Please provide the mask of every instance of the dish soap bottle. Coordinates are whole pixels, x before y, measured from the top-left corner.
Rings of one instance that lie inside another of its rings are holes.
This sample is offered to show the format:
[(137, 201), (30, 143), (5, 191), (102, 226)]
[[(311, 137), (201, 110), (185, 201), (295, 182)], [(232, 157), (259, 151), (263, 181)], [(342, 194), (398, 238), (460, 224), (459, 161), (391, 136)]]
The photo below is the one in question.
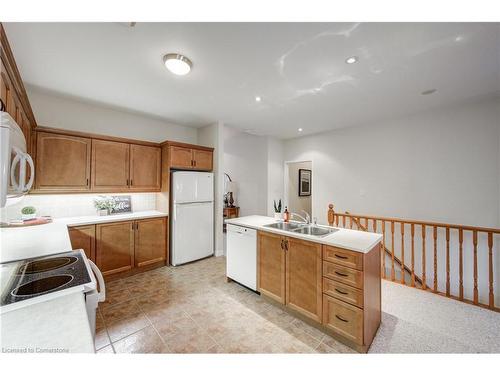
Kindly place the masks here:
[(287, 206), (285, 206), (284, 215), (284, 222), (289, 222), (290, 216), (290, 214), (287, 208)]

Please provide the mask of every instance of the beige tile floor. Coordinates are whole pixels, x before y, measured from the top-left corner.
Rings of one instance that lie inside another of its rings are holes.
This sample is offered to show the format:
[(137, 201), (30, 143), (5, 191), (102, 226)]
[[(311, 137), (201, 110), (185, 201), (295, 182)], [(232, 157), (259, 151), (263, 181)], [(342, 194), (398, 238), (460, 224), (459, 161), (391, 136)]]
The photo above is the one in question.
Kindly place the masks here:
[(99, 306), (97, 315), (96, 346), (98, 353), (319, 353), (353, 353), (352, 350), (319, 331), (264, 301), (256, 294), (235, 283), (227, 283), (225, 277), (225, 257), (218, 257), (178, 267), (164, 267), (127, 278), (107, 283), (107, 301)]

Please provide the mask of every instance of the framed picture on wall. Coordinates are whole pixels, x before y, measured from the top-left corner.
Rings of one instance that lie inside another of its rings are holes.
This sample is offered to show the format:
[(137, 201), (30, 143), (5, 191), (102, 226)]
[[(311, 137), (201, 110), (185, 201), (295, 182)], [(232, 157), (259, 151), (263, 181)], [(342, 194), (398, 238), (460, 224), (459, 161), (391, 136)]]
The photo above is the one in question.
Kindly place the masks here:
[(308, 169), (299, 169), (299, 184), (298, 195), (301, 196), (310, 196), (311, 194), (312, 171)]

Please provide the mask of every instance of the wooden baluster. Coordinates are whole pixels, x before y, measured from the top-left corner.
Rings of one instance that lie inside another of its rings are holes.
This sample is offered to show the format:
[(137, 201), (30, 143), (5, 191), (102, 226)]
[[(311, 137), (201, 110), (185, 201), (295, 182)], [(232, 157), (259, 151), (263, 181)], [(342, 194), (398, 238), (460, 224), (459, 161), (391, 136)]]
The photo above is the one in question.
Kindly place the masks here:
[(433, 245), (434, 253), (434, 292), (437, 292), (438, 290), (437, 268), (437, 228), (435, 225), (433, 228), (433, 239), (434, 247)]
[(342, 216), (342, 223), (344, 229), (346, 226), (346, 216)]
[(391, 264), (391, 280), (394, 281), (395, 279), (395, 267), (394, 269), (395, 256), (394, 251), (395, 253), (394, 246), (394, 221), (391, 221)]
[(494, 283), (493, 274), (493, 233), (489, 232), (488, 233), (488, 240), (489, 268), (489, 306), (492, 310), (494, 307), (494, 292), (493, 281)]
[(333, 204), (329, 204), (328, 209), (327, 218), (328, 216), (328, 222), (330, 226), (333, 226), (335, 213), (333, 207), (334, 209), (334, 205)]
[(368, 231), (369, 231), (369, 225), (368, 218), (365, 218), (365, 230)]
[(353, 227), (353, 218), (354, 217), (350, 216), (350, 229), (354, 228)]
[(478, 282), (477, 278), (478, 274), (477, 251), (477, 232), (475, 229), (473, 232), (473, 249), (474, 253), (473, 272), (474, 281), (473, 300), (474, 304), (478, 305)]
[(422, 226), (422, 289), (425, 290), (427, 289), (426, 280), (426, 258), (425, 254), (426, 246), (426, 227), (423, 223)]
[(450, 230), (448, 226), (446, 229), (446, 296), (450, 297), (450, 257), (449, 250), (450, 234)]
[(385, 280), (386, 276), (386, 265), (385, 238), (386, 224), (384, 220), (382, 220), (382, 232), (383, 236), (382, 241), (382, 276)]
[(338, 228), (339, 222), (339, 216), (337, 215), (335, 215), (335, 224)]
[(377, 220), (375, 219), (374, 218), (372, 223), (373, 231), (375, 233), (377, 233)]
[(404, 239), (404, 223), (402, 222), (400, 223), (401, 229), (401, 282), (404, 286), (405, 282), (405, 269), (404, 264), (405, 266)]
[(415, 282), (414, 263), (414, 225), (412, 222), (411, 227), (411, 286), (414, 287), (415, 287)]
[(463, 300), (464, 293), (463, 288), (463, 231), (461, 227), (459, 230), (459, 300)]

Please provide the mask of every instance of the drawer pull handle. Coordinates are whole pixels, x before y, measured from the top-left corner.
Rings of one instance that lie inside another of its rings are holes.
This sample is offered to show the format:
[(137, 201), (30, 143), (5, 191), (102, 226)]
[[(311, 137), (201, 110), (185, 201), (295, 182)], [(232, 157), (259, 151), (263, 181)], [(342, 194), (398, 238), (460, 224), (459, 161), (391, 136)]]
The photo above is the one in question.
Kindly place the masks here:
[(341, 294), (346, 295), (349, 293), (345, 292), (344, 292), (336, 288), (335, 287), (335, 291)]
[(348, 320), (344, 319), (336, 314), (335, 317), (340, 320), (347, 323), (348, 322), (350, 322)]
[(335, 257), (341, 259), (348, 259), (348, 257), (347, 256), (343, 256), (336, 254), (334, 254)]
[(335, 271), (335, 275), (336, 274), (343, 277), (347, 277), (349, 275), (341, 273), (340, 273), (337, 271)]

